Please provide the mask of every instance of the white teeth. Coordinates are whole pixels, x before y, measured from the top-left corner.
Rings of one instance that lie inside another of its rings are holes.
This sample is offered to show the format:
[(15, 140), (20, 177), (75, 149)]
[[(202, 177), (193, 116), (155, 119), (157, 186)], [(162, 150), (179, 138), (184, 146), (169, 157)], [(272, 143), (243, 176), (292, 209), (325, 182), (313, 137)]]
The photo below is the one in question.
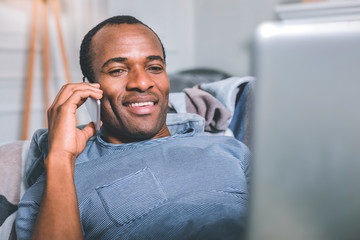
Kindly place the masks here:
[(140, 102), (138, 103), (134, 103), (128, 104), (128, 107), (139, 107), (146, 106), (150, 106), (154, 105), (154, 102)]

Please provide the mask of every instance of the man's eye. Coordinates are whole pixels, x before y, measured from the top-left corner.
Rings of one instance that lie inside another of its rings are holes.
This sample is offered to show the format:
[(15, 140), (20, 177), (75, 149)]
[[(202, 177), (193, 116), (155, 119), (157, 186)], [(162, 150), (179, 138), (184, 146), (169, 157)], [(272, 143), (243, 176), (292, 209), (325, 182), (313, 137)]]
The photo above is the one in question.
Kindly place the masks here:
[(153, 73), (157, 74), (162, 72), (163, 70), (163, 68), (158, 66), (151, 66), (153, 67), (149, 67), (148, 70), (149, 71), (152, 73)]
[(115, 77), (120, 75), (125, 71), (121, 69), (115, 69), (117, 70), (113, 70), (109, 72), (110, 75)]

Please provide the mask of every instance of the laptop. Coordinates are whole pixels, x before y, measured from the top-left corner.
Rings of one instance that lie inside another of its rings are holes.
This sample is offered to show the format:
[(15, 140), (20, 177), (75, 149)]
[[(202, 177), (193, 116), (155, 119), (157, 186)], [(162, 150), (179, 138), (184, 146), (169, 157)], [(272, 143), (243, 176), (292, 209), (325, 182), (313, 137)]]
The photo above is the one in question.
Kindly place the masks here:
[(254, 118), (252, 179), (250, 190), (249, 222), (247, 239), (252, 240), (313, 240), (360, 239), (360, 19), (337, 18), (333, 22), (328, 15), (325, 19), (305, 19), (262, 23), (255, 33), (254, 65), (253, 74), (257, 79), (256, 92), (256, 105)]

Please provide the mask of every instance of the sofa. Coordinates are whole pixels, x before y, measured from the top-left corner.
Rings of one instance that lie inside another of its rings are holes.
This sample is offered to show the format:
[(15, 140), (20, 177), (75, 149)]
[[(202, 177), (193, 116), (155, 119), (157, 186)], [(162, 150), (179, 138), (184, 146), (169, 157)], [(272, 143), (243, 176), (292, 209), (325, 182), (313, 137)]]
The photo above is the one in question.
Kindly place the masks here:
[[(232, 136), (245, 143), (251, 151), (251, 121), (254, 91), (256, 80), (251, 77), (231, 77), (226, 79), (210, 82), (204, 82), (185, 89), (179, 92), (171, 92), (169, 98), (168, 117), (167, 122), (170, 132), (175, 132), (178, 127), (186, 124), (194, 126), (205, 134), (212, 135), (227, 135)], [(17, 212), (17, 205), (28, 186), (28, 182), (26, 178), (28, 156), (32, 155), (31, 140), (24, 140), (4, 143), (0, 144), (0, 239), (16, 239), (16, 235), (14, 226)]]

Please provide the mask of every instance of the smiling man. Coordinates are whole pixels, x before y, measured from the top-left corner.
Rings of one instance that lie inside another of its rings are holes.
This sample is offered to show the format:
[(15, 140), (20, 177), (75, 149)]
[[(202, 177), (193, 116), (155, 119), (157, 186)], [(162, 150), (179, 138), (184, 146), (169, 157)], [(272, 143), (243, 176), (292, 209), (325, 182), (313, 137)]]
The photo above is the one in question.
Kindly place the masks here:
[(100, 84), (104, 94), (102, 101), (103, 132), (109, 142), (120, 143), (153, 138), (168, 136), (170, 135), (165, 123), (169, 91), (169, 82), (165, 68), (165, 62), (162, 49), (161, 44), (156, 35), (147, 27), (141, 24), (123, 24), (120, 29), (119, 25), (109, 25), (102, 28), (92, 39), (92, 47), (94, 57), (92, 63), (96, 81)]
[[(189, 127), (171, 135), (166, 124), (169, 84), (165, 66), (165, 51), (160, 39), (148, 26), (130, 16), (116, 16), (100, 23), (85, 36), (80, 51), (80, 62), (83, 74), (91, 83), (68, 84), (62, 88), (48, 111), (49, 129), (37, 131), (32, 139), (27, 177), (30, 186), (20, 203), (16, 223), (17, 237), (21, 239), (74, 239), (239, 239), (243, 236), (248, 192), (247, 188), (250, 154), (245, 145), (230, 137), (206, 136)], [(83, 128), (76, 128), (76, 110), (89, 97), (101, 99), (102, 113), (102, 129), (96, 133), (94, 125), (90, 123)]]

